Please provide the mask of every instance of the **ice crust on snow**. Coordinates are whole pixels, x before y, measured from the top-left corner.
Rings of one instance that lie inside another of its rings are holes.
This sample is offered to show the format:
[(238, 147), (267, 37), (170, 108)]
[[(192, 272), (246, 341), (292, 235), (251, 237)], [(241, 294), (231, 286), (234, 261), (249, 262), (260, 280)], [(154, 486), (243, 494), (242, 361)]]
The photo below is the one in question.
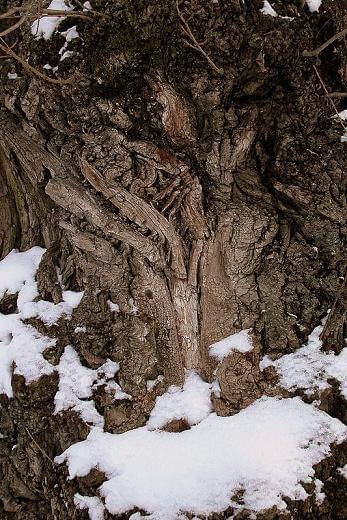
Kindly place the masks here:
[(216, 358), (221, 362), (231, 351), (237, 351), (243, 353), (247, 352), (253, 349), (253, 346), (251, 338), (249, 334), (252, 329), (246, 329), (234, 334), (233, 334), (213, 344), (209, 347), (210, 355)]
[(175, 386), (171, 386), (166, 393), (158, 397), (147, 424), (149, 429), (157, 429), (161, 428), (173, 420), (184, 419), (190, 426), (198, 423), (204, 419), (211, 413), (212, 409), (210, 397), (211, 391), (211, 384), (204, 381), (193, 371), (187, 377), (183, 388)]
[(244, 506), (254, 511), (261, 511), (274, 506), (285, 509), (284, 495), (293, 499), (304, 499), (308, 496), (299, 481), (311, 481), (314, 474), (313, 466), (329, 454), (331, 442), (342, 442), (346, 435), (346, 428), (340, 421), (296, 398), (286, 399), (264, 397), (236, 415), (229, 417), (220, 417), (212, 413), (191, 429), (178, 433), (152, 431), (146, 426), (120, 434), (106, 433), (97, 428), (92, 429), (87, 439), (73, 445), (54, 460), (58, 463), (67, 462), (70, 478), (87, 475), (91, 469), (96, 467), (105, 473), (108, 479), (98, 490), (105, 501), (106, 508), (113, 514), (121, 514), (137, 506), (152, 514), (155, 519), (165, 520), (176, 519), (179, 512), (184, 511), (205, 515), (224, 510), (232, 504), (230, 497), (238, 490), (244, 490)]
[[(33, 23), (31, 27), (31, 31), (32, 35), (38, 39), (42, 38), (46, 40), (50, 39), (55, 31), (59, 25), (66, 17), (62, 16), (49, 16), (43, 15), (40, 19), (36, 19)], [(73, 10), (73, 6), (63, 0), (52, 0), (50, 4), (47, 9), (52, 10), (69, 11)]]
[(317, 326), (309, 336), (306, 344), (294, 352), (290, 354), (285, 355), (274, 361), (268, 357), (264, 357), (260, 364), (262, 370), (269, 366), (274, 366), (280, 377), (280, 385), (287, 390), (293, 390), (298, 388), (303, 389), (307, 395), (311, 395), (316, 391), (321, 391), (329, 387), (328, 378), (335, 378), (340, 384), (340, 390), (343, 396), (347, 399), (347, 347), (344, 348), (339, 355), (329, 352), (325, 352), (321, 350), (322, 344), (320, 337), (326, 318)]

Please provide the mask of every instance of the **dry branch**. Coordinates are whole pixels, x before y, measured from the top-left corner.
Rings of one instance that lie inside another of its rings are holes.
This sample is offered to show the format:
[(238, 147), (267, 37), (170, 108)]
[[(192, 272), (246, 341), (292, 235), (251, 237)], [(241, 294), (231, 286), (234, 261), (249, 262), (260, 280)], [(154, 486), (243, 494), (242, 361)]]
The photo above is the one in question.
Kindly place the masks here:
[(178, 0), (176, 0), (176, 8), (181, 22), (180, 26), (183, 31), (191, 40), (193, 44), (185, 40), (185, 42), (188, 46), (201, 53), (205, 58), (212, 68), (220, 75), (224, 74), (224, 71), (216, 65), (210, 57), (203, 49), (196, 39), (190, 28), (188, 23), (181, 12), (179, 8)]
[(76, 81), (76, 75), (71, 76), (66, 79), (57, 79), (51, 78), (42, 73), (37, 69), (29, 64), (22, 58), (18, 55), (6, 44), (4, 45), (0, 43), (0, 49), (5, 52), (8, 56), (13, 58), (23, 66), (26, 71), (39, 77), (44, 80), (53, 84), (62, 85), (71, 84)]
[(302, 54), (305, 57), (312, 57), (317, 56), (325, 49), (335, 41), (338, 39), (342, 38), (343, 36), (347, 34), (347, 28), (346, 28), (341, 31), (329, 39), (319, 47), (316, 49), (312, 51), (304, 50)]
[(333, 100), (329, 95), (329, 93), (315, 65), (313, 65), (313, 67), (318, 78), (325, 93), (335, 112), (337, 117), (340, 122), (343, 129), (345, 129), (345, 126), (341, 117)]

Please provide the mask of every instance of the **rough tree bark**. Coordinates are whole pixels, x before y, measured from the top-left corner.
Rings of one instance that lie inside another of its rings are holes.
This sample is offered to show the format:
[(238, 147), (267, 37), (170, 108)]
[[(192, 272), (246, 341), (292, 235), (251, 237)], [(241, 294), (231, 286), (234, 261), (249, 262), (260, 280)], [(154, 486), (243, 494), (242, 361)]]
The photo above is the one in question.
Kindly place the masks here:
[[(55, 365), (65, 345), (73, 343), (84, 365), (97, 369), (108, 357), (119, 362), (121, 387), (133, 396), (132, 401), (107, 402), (102, 394), (94, 396), (99, 411), (105, 416), (106, 431), (121, 432), (145, 424), (157, 396), (171, 384), (182, 384), (187, 371), (196, 370), (205, 380), (212, 381), (217, 364), (207, 353), (210, 344), (242, 329), (252, 328), (255, 348), (249, 355), (232, 354), (219, 365), (217, 373), (222, 395), (213, 399), (216, 412), (225, 416), (237, 412), (262, 395), (277, 392), (273, 370), (259, 371), (259, 359), (266, 354), (277, 356), (295, 351), (332, 307), (324, 334), (325, 347), (339, 353), (343, 340), (343, 278), (345, 274), (343, 251), (345, 212), (344, 177), (346, 144), (340, 142), (341, 128), (334, 116), (330, 100), (342, 111), (346, 97), (327, 98), (315, 71), (314, 64), (329, 92), (347, 92), (346, 42), (338, 38), (317, 56), (304, 56), (347, 26), (346, 0), (327, 1), (318, 13), (310, 13), (301, 1), (271, 3), (280, 15), (294, 19), (266, 16), (259, 11), (264, 2), (235, 0), (224, 1), (196, 0), (180, 2), (180, 11), (208, 58), (194, 48), (173, 0), (95, 0), (92, 9), (106, 15), (89, 20), (68, 18), (59, 25), (61, 31), (76, 24), (80, 38), (70, 45), (75, 54), (59, 64), (57, 77), (75, 76), (72, 84), (53, 85), (27, 72), (14, 58), (2, 60), (0, 150), (0, 250), (2, 259), (13, 248), (24, 250), (39, 244), (47, 249), (37, 277), (42, 296), (57, 303), (61, 297), (56, 267), (60, 270), (62, 283), (68, 288), (86, 292), (72, 319), (49, 328), (35, 320), (31, 322), (48, 336), (58, 337), (58, 350), (46, 354)], [(66, 482), (64, 468), (52, 466), (49, 460), (88, 433), (88, 428), (74, 412), (52, 415), (57, 376), (46, 376), (28, 387), (21, 376), (13, 375), (14, 399), (1, 396), (1, 431), (7, 434), (1, 441), (0, 519), (87, 518), (86, 512), (74, 509), (72, 498), (76, 490), (92, 493), (103, 478), (97, 473), (77, 482)], [(293, 518), (343, 519), (340, 489), (343, 479), (336, 474), (336, 453), (317, 470), (326, 484), (327, 501), (322, 506), (289, 504)], [(46, 62), (56, 65), (62, 41), (58, 34), (46, 42), (33, 39), (28, 21), (5, 41), (16, 45), (15, 52), (40, 71)], [(338, 391), (331, 390), (321, 397), (321, 408), (343, 420), (343, 408)], [(165, 380), (149, 393), (145, 382), (163, 373)], [(106, 300), (119, 304), (120, 311), (115, 317)], [(75, 326), (87, 326), (87, 334), (74, 334)], [(2, 0), (3, 11), (19, 4)], [(286, 518), (271, 511), (261, 518)], [(7, 73), (17, 71), (18, 80), (7, 79)], [(2, 313), (12, 301), (4, 299)]]

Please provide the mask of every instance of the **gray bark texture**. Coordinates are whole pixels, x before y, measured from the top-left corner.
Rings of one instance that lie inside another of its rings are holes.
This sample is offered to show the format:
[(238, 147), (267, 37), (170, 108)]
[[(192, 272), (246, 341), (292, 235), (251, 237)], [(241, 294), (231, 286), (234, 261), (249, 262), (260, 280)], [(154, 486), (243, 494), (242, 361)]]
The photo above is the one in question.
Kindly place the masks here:
[[(66, 288), (86, 291), (71, 320), (61, 320), (50, 328), (34, 318), (29, 322), (47, 336), (58, 338), (57, 348), (44, 354), (55, 365), (66, 345), (72, 342), (84, 365), (96, 369), (109, 358), (120, 363), (119, 383), (134, 399), (110, 403), (101, 388), (93, 398), (105, 421), (105, 430), (116, 434), (145, 424), (157, 398), (170, 384), (182, 385), (187, 370), (196, 370), (206, 381), (212, 381), (217, 364), (208, 354), (209, 345), (242, 329), (252, 328), (255, 349), (246, 355), (235, 352), (219, 364), (217, 373), (222, 395), (213, 402), (216, 413), (231, 416), (262, 396), (279, 394), (274, 369), (259, 370), (259, 360), (266, 354), (274, 358), (297, 350), (331, 308), (323, 337), (325, 349), (340, 352), (343, 346), (345, 261), (344, 257), (346, 144), (339, 139), (343, 131), (331, 103), (342, 112), (347, 97), (329, 97), (327, 93), (347, 91), (346, 36), (337, 39), (316, 56), (305, 56), (347, 26), (346, 0), (324, 1), (319, 13), (310, 13), (302, 1), (272, 1), (273, 8), (285, 18), (262, 15), (262, 0), (186, 0), (178, 5), (172, 0), (94, 0), (92, 8), (105, 16), (90, 15), (90, 19), (67, 17), (59, 27), (60, 32), (76, 24), (80, 37), (70, 44), (73, 56), (59, 63), (58, 73), (43, 71), (50, 78), (73, 79), (58, 85), (42, 79), (8, 54), (1, 58), (0, 119), (0, 256), (40, 244), (47, 249), (38, 272), (39, 291), (45, 300), (62, 301), (56, 267)], [(87, 513), (73, 507), (74, 492), (92, 495), (105, 477), (95, 469), (88, 477), (66, 481), (66, 468), (51, 464), (55, 456), (88, 434), (89, 428), (74, 411), (53, 415), (57, 377), (55, 373), (27, 386), (22, 376), (13, 375), (14, 398), (0, 395), (1, 411), (0, 427), (7, 437), (0, 440), (0, 519), (87, 519)], [(288, 502), (290, 513), (266, 512), (258, 519), (311, 519), (338, 520), (344, 518), (342, 479), (335, 468), (343, 465), (341, 445), (316, 470), (328, 499), (319, 506), (309, 499), (304, 503)], [(44, 64), (57, 65), (64, 40), (58, 35), (47, 41), (32, 38), (29, 19), (4, 39), (22, 59), (41, 72)], [(347, 417), (335, 382), (321, 397), (321, 408), (342, 421)], [(163, 373), (165, 379), (149, 393), (145, 382)], [(0, 312), (13, 312), (13, 297), (3, 298)], [(173, 432), (188, 427), (179, 420), (166, 427)], [(2, 13), (19, 2), (0, 0)], [(120, 313), (112, 313), (106, 300), (119, 304)], [(0, 19), (0, 33), (14, 21)], [(18, 72), (19, 80), (7, 80), (7, 72)], [(76, 326), (86, 327), (86, 334), (73, 334)], [(230, 511), (212, 518), (229, 518)], [(246, 511), (236, 518), (248, 518)]]

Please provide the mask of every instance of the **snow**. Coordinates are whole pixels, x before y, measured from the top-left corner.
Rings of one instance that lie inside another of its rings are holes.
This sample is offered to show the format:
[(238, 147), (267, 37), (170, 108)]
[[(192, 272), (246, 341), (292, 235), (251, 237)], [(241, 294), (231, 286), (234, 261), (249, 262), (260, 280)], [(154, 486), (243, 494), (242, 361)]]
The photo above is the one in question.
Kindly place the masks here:
[[(38, 19), (36, 19), (33, 23), (31, 27), (31, 31), (32, 35), (39, 39), (44, 38), (42, 39), (46, 40), (50, 39), (55, 31), (59, 25), (66, 17), (62, 16), (51, 16), (43, 15)], [(63, 0), (52, 0), (50, 4), (47, 9), (54, 10), (69, 11), (73, 10), (73, 6)]]
[(164, 380), (164, 376), (163, 375), (159, 375), (156, 379), (152, 380), (148, 380), (146, 384), (148, 392), (153, 391), (153, 390), (158, 384)]
[(69, 28), (65, 31), (60, 33), (65, 39), (67, 43), (71, 42), (74, 39), (79, 38), (79, 34), (77, 30), (76, 31), (76, 26), (74, 26)]
[(76, 351), (70, 346), (66, 346), (57, 368), (59, 375), (59, 389), (55, 396), (55, 413), (71, 409), (78, 413), (84, 422), (103, 428), (104, 418), (97, 412), (94, 402), (86, 399), (92, 397), (92, 386), (97, 378), (97, 371), (83, 366)]
[(74, 330), (75, 333), (86, 333), (86, 327), (84, 326), (77, 326)]
[(329, 454), (330, 444), (342, 442), (347, 435), (345, 426), (338, 420), (296, 398), (286, 399), (264, 397), (236, 415), (229, 417), (220, 417), (212, 413), (191, 429), (178, 433), (171, 433), (163, 431), (150, 431), (148, 425), (120, 434), (106, 433), (97, 428), (92, 429), (87, 439), (73, 445), (54, 460), (58, 463), (68, 462), (69, 478), (86, 475), (95, 467), (104, 472), (108, 480), (101, 485), (99, 491), (110, 514), (121, 514), (138, 507), (153, 515), (153, 519), (164, 520), (176, 519), (182, 510), (204, 515), (223, 511), (232, 504), (231, 496), (239, 490), (244, 490), (244, 507), (256, 511), (262, 511), (275, 506), (284, 510), (286, 505), (282, 497), (289, 497), (294, 500), (303, 500), (308, 496), (300, 482), (310, 482), (314, 476), (313, 466)]
[(0, 298), (2, 298), (6, 292), (13, 295), (23, 289), (25, 285), (32, 285), (35, 280), (35, 276), (42, 257), (46, 249), (36, 246), (25, 252), (19, 252), (16, 250), (12, 250), (0, 263)]
[(346, 463), (343, 467), (339, 468), (338, 469), (339, 473), (346, 479), (347, 479), (347, 465)]
[(44, 374), (50, 374), (54, 371), (54, 367), (42, 356), (42, 352), (48, 348), (55, 345), (55, 340), (47, 338), (42, 335), (29, 325), (23, 324), (18, 315), (4, 315), (0, 313), (0, 393), (4, 393), (9, 397), (13, 397), (13, 393), (11, 381), (12, 375), (12, 366), (15, 365), (14, 373), (23, 375), (27, 384), (37, 380)]
[(322, 0), (306, 0), (306, 5), (307, 3), (310, 12), (318, 12), (322, 2)]
[(216, 358), (221, 362), (231, 351), (237, 351), (243, 353), (251, 351), (253, 348), (252, 342), (249, 334), (252, 329), (246, 329), (234, 334), (229, 336), (213, 344), (209, 347), (210, 355)]
[(51, 65), (47, 63), (48, 64), (46, 64), (42, 67), (46, 70), (52, 70), (53, 74), (54, 73), (58, 70), (58, 66), (56, 66), (52, 67)]
[(74, 39), (79, 38), (79, 35), (76, 29), (76, 26), (74, 26), (66, 30), (65, 32), (60, 33), (65, 39), (66, 40), (64, 44), (59, 51), (60, 58), (60, 62), (67, 58), (73, 55), (73, 51), (67, 51), (68, 44)]
[(119, 364), (109, 359), (101, 366), (97, 369), (93, 369), (83, 366), (80, 361), (78, 354), (69, 344), (65, 349), (61, 357), (57, 370), (59, 374), (59, 389), (55, 396), (55, 413), (59, 413), (65, 410), (71, 409), (78, 413), (84, 422), (102, 428), (104, 424), (104, 418), (97, 412), (94, 402), (87, 399), (92, 397), (94, 388), (105, 384), (107, 389), (116, 393), (116, 398), (121, 399), (130, 398), (115, 381), (110, 381), (120, 369)]
[(107, 300), (107, 303), (111, 311), (112, 312), (116, 312), (117, 314), (120, 310), (119, 305), (114, 303), (110, 300)]
[(88, 512), (90, 520), (104, 520), (104, 507), (101, 500), (97, 497), (87, 496), (83, 496), (77, 493), (74, 496), (74, 502), (76, 506), (80, 509), (88, 509)]
[(340, 384), (340, 391), (347, 400), (347, 346), (338, 356), (331, 352), (325, 352), (321, 350), (322, 344), (320, 337), (326, 318), (315, 328), (308, 338), (307, 344), (300, 348), (293, 353), (285, 355), (274, 361), (267, 357), (263, 358), (260, 364), (262, 370), (268, 366), (274, 366), (280, 377), (280, 385), (287, 390), (304, 389), (305, 393), (310, 396), (316, 391), (321, 391), (330, 387), (327, 379), (334, 377)]
[(323, 492), (322, 491), (324, 485), (322, 481), (318, 479), (314, 479), (315, 487), (316, 502), (318, 505), (322, 504), (326, 497), (325, 493)]
[(92, 7), (90, 2), (88, 1), (87, 1), (83, 3), (83, 11), (93, 10), (92, 9)]
[(338, 117), (342, 120), (347, 120), (347, 109), (345, 110), (344, 110), (338, 113), (338, 116), (334, 116), (334, 117)]
[(207, 417), (210, 413), (212, 409), (210, 398), (211, 390), (211, 384), (203, 381), (195, 372), (190, 372), (187, 377), (184, 385), (182, 389), (176, 386), (169, 387), (168, 391), (156, 399), (156, 403), (152, 411), (147, 424), (149, 429), (157, 429), (161, 428), (173, 420), (185, 419), (190, 426), (198, 423)]
[(25, 301), (23, 302), (18, 299), (18, 308), (23, 319), (33, 318), (35, 317), (41, 319), (46, 325), (50, 326), (54, 324), (64, 315), (68, 318), (70, 318), (73, 311), (79, 304), (85, 292), (63, 291), (62, 295), (64, 301), (57, 304), (44, 300), (34, 301)]
[(264, 0), (263, 8), (260, 11), (265, 15), (269, 15), (273, 17), (277, 17), (278, 16), (277, 12), (273, 9), (270, 3), (266, 0)]
[(42, 354), (46, 349), (55, 345), (55, 340), (44, 336), (31, 326), (23, 323), (23, 320), (34, 317), (40, 319), (49, 326), (53, 324), (63, 315), (69, 318), (83, 296), (83, 292), (63, 291), (63, 302), (56, 304), (42, 300), (35, 301), (39, 295), (35, 276), (45, 250), (37, 246), (23, 252), (12, 250), (0, 263), (0, 299), (6, 294), (18, 294), (17, 299), (18, 312), (11, 314), (0, 314), (0, 393), (4, 393), (9, 397), (13, 396), (11, 381), (12, 377), (12, 367), (14, 366), (14, 373), (23, 375), (27, 384), (37, 380), (43, 375), (51, 374), (56, 368), (45, 359)]
[(113, 394), (113, 401), (122, 400), (132, 400), (132, 396), (128, 393), (124, 392), (119, 384), (112, 380), (113, 381), (108, 381), (105, 386), (105, 389), (108, 393)]

